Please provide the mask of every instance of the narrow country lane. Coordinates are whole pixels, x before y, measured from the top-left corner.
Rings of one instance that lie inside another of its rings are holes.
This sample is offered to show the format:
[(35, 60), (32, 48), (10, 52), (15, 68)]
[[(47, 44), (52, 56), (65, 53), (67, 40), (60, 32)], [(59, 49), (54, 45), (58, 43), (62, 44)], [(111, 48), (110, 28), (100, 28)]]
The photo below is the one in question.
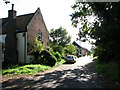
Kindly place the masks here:
[(9, 82), (9, 84), (7, 83), (3, 83), (3, 89), (7, 89), (7, 88), (19, 90), (17, 89), (32, 89), (49, 88), (104, 88), (104, 86), (103, 84), (98, 77), (97, 74), (94, 69), (94, 64), (92, 60), (92, 58), (88, 57), (81, 57), (76, 60), (76, 63), (72, 64), (64, 64), (59, 66), (46, 71), (43, 73), (39, 73), (33, 76), (29, 76), (25, 78), (21, 78), (14, 81)]

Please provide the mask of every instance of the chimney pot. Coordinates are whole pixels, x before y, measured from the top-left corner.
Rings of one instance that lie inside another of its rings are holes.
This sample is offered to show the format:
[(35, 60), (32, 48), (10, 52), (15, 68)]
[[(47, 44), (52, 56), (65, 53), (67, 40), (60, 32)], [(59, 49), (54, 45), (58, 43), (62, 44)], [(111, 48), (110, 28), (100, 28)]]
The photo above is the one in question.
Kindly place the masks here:
[(14, 4), (12, 4), (12, 10), (14, 10)]
[(16, 11), (14, 9), (14, 4), (12, 4), (12, 10), (9, 10), (8, 13), (8, 18), (11, 19), (15, 19), (16, 17)]

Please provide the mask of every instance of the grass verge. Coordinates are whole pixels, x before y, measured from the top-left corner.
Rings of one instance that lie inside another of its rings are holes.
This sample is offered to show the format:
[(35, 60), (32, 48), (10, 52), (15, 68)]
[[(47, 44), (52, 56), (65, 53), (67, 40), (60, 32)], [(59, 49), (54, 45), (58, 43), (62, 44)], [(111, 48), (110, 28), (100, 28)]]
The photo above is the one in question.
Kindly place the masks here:
[[(2, 75), (10, 75), (13, 74), (11, 75), (25, 74), (35, 74), (41, 72), (42, 72), (51, 68), (52, 68), (52, 67), (44, 65), (38, 64), (30, 64), (28, 65), (21, 65), (23, 66), (17, 65), (12, 65), (8, 66), (8, 68), (2, 70)], [(64, 59), (60, 60), (62, 61), (56, 62), (55, 66), (59, 65), (64, 63), (66, 61)]]
[(95, 62), (95, 68), (98, 73), (104, 75), (106, 77), (110, 78), (111, 80), (118, 81), (120, 82), (119, 79), (120, 81), (119, 72), (119, 67), (118, 63), (112, 62), (104, 63), (100, 63), (98, 59), (96, 57)]
[(52, 67), (38, 64), (31, 64), (29, 65), (22, 65), (24, 66), (15, 65), (12, 67), (7, 69), (3, 69), (2, 71), (2, 75), (6, 75), (13, 74), (15, 75), (20, 74), (33, 74), (47, 70), (51, 68)]
[(62, 61), (56, 62), (55, 66), (65, 63), (65, 60), (63, 59), (60, 60)]

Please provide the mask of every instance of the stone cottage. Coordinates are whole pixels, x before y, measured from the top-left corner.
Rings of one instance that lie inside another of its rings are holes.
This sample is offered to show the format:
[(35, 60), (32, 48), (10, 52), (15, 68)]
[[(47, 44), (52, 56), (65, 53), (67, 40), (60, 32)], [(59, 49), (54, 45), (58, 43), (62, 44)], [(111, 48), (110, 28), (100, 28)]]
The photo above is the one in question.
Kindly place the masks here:
[(49, 38), (49, 33), (47, 29), (43, 18), (39, 7), (34, 13), (33, 13), (17, 16), (16, 15), (17, 12), (14, 10), (14, 6), (12, 3), (12, 9), (8, 11), (8, 18), (2, 18), (2, 27), (0, 29), (0, 38), (2, 37), (1, 43), (5, 43), (5, 49), (3, 54), (4, 58), (4, 62), (9, 63), (19, 63), (23, 64), (26, 63), (30, 63), (33, 59), (34, 61), (34, 56), (30, 54), (33, 47), (33, 42), (37, 36), (39, 36), (39, 40), (43, 43), (45, 43), (45, 48), (48, 48)]

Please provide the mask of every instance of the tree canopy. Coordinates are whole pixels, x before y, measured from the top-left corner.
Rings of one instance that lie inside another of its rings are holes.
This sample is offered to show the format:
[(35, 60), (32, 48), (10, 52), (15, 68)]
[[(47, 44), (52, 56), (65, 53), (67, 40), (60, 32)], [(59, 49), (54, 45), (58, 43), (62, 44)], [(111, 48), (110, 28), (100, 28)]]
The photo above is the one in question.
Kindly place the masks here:
[(50, 41), (51, 45), (55, 46), (53, 45), (59, 45), (64, 47), (65, 46), (70, 43), (71, 39), (71, 36), (67, 34), (69, 33), (65, 30), (67, 29), (65, 29), (61, 27), (57, 29), (51, 29), (50, 34)]
[(65, 48), (65, 53), (70, 54), (68, 55), (72, 55), (76, 54), (77, 51), (74, 45), (72, 44), (71, 44), (66, 47)]
[[(89, 38), (95, 39), (96, 40), (95, 45), (96, 45), (95, 54), (93, 55), (98, 56), (98, 57), (100, 61), (109, 61), (113, 60), (115, 61), (119, 61), (120, 57), (119, 51), (118, 48), (120, 48), (120, 39), (119, 41), (120, 35), (120, 2), (104, 2), (99, 3), (93, 2), (86, 3), (88, 2), (84, 2), (82, 3), (77, 3), (72, 6), (73, 10), (74, 8), (74, 13), (71, 14), (72, 25), (75, 27), (78, 27), (80, 23), (81, 25), (81, 26), (79, 30), (79, 39), (83, 40), (84, 41), (89, 40)], [(89, 17), (92, 16), (94, 16), (94, 22), (89, 21)]]

